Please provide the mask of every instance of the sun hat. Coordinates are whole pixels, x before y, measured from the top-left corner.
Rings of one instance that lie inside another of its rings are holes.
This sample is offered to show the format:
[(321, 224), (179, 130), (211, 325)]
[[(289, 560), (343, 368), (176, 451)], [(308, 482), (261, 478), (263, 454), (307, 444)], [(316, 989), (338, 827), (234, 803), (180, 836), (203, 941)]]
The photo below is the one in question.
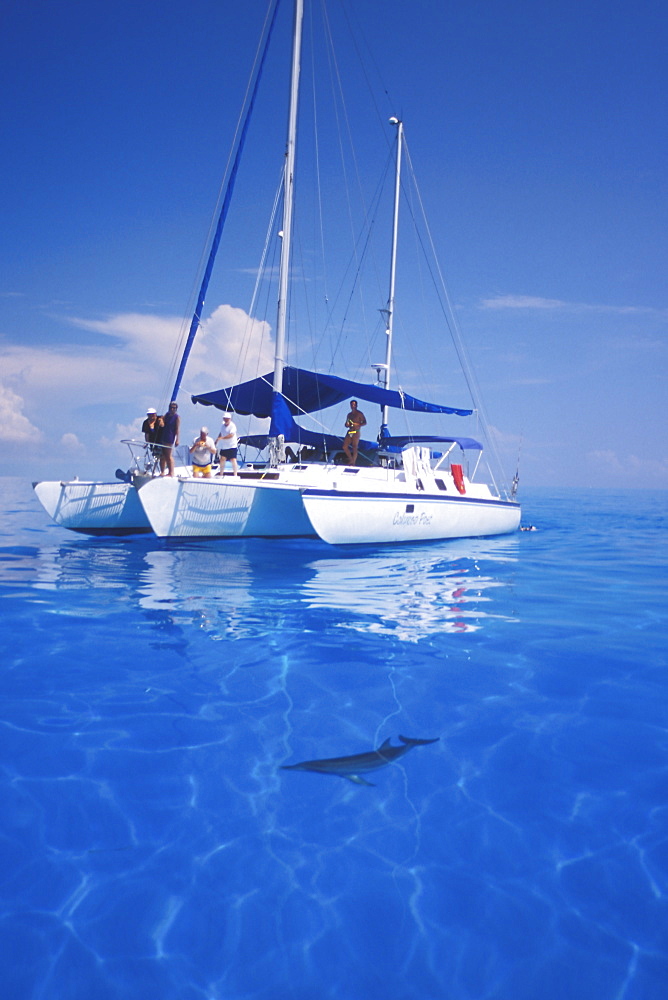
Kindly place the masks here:
[(223, 415), (223, 419), (231, 419), (231, 413), (227, 412), (226, 411)]
[(152, 415), (157, 413), (157, 411), (153, 408), (148, 408), (146, 412), (147, 412), (147, 415)]

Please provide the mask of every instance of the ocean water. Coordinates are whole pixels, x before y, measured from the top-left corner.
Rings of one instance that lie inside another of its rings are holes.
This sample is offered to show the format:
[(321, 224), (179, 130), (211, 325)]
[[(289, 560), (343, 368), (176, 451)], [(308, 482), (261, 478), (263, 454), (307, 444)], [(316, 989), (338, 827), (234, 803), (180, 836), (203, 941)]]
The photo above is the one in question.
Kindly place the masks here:
[[(3, 480), (0, 507), (1, 636), (0, 924), (3, 994), (9, 1000), (364, 1000), (663, 1000), (668, 994), (668, 781), (666, 493), (536, 492), (522, 497), (530, 530), (507, 538), (341, 552), (312, 541), (165, 542), (145, 537), (121, 540), (88, 539), (52, 526), (23, 480)], [(280, 769), (283, 764), (363, 752), (400, 735), (440, 740), (416, 747), (392, 764), (366, 775), (372, 788), (332, 775)]]

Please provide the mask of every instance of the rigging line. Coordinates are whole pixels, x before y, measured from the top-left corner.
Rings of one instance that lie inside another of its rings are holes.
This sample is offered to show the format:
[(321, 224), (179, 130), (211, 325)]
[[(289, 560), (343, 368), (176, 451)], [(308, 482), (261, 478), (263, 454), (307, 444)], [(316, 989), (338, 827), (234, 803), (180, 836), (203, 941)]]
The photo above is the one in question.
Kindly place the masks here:
[[(324, 31), (327, 47), (328, 62), (333, 96), (338, 94), (338, 101), (334, 100), (334, 107), (340, 160), (346, 198), (346, 204), (352, 239), (355, 240), (355, 232), (354, 215), (351, 200), (351, 187), (349, 183), (344, 150), (343, 135), (347, 135), (347, 146), (350, 151), (358, 195), (364, 218), (368, 217), (368, 210), (366, 204), (359, 165), (352, 136), (352, 131), (339, 67), (330, 23), (325, 0), (322, 3)], [(365, 303), (360, 289), (359, 297), (361, 311), (364, 318), (363, 325), (367, 328)]]
[[(274, 200), (260, 260), (257, 270), (255, 283), (248, 311), (249, 323), (246, 328), (247, 332), (239, 352), (234, 382), (239, 381), (245, 368), (252, 340), (250, 331), (256, 323), (255, 313), (260, 289), (266, 274), (266, 262), (269, 250), (273, 243), (275, 223), (283, 192), (284, 176), (284, 171), (281, 165), (280, 177)], [(258, 364), (256, 361), (255, 373), (257, 376)]]
[(259, 62), (256, 57), (257, 71), (239, 137), (235, 156), (228, 178), (225, 193), (207, 263), (198, 296), (188, 336), (172, 393), (171, 399), (176, 399), (194, 339), (200, 324), (202, 311), (215, 259), (228, 211), (255, 101), (278, 10), (278, 0), (273, 0), (273, 10)]
[[(319, 221), (320, 250), (322, 259), (323, 273), (323, 287), (325, 304), (329, 302), (327, 274), (327, 263), (325, 251), (323, 201), (321, 179), (319, 130), (318, 123), (318, 103), (315, 82), (316, 78), (315, 67), (315, 46), (311, 45), (311, 82), (314, 122), (314, 139), (318, 213)], [(311, 37), (314, 37), (313, 20), (313, 5), (308, 8), (311, 26)]]
[[(325, 325), (315, 350), (314, 357), (321, 348), (333, 322), (334, 315), (343, 293), (344, 287), (348, 287), (347, 276), (355, 264), (355, 277), (349, 288), (347, 303), (344, 308), (343, 315), (337, 325), (338, 332), (332, 349), (330, 345), (329, 371), (333, 370), (336, 357), (341, 347), (343, 331), (362, 270), (368, 257), (373, 256), (378, 284), (377, 265), (376, 258), (371, 253), (371, 241), (376, 224), (376, 218), (387, 178), (391, 157), (390, 153), (375, 190), (370, 200), (370, 209), (363, 220), (353, 245), (353, 249), (349, 259), (343, 270), (334, 299), (330, 304)], [(368, 347), (366, 355), (370, 358)], [(361, 244), (363, 249), (357, 251)]]
[[(335, 48), (332, 29), (328, 14), (326, 0), (322, 0), (322, 14), (332, 93), (339, 147), (339, 155), (344, 184), (349, 223), (353, 237), (354, 256), (358, 253), (359, 237), (355, 237), (350, 185), (348, 181), (349, 170), (343, 148), (343, 135), (347, 136), (346, 147), (350, 149), (356, 187), (366, 225), (370, 216), (352, 136), (351, 124)], [(346, 26), (353, 42), (353, 46), (363, 71), (366, 84), (379, 120), (381, 116), (376, 103), (354, 35), (349, 18), (345, 15)], [(368, 331), (370, 325), (367, 319), (367, 303), (364, 297), (361, 285), (357, 284), (352, 290), (357, 293), (362, 320), (362, 329)], [(392, 159), (393, 144), (388, 140), (385, 126), (382, 133), (386, 138), (388, 150), (388, 160)], [(340, 349), (344, 331), (341, 327), (337, 341), (336, 351)], [(371, 343), (367, 334), (366, 354), (370, 357)], [(330, 327), (334, 309), (330, 309), (326, 327)], [(378, 276), (377, 262), (374, 271), (379, 290), (381, 286)], [(363, 264), (356, 258), (358, 276)]]
[[(386, 117), (381, 111), (376, 101), (376, 88), (372, 86), (371, 80), (367, 73), (367, 66), (372, 65), (376, 73), (381, 90), (388, 100), (388, 114), (396, 113), (396, 105), (388, 90), (374, 56), (373, 50), (367, 41), (359, 21), (353, 26), (348, 7), (344, 0), (340, 0), (340, 5), (357, 58), (362, 73), (379, 122), (384, 126)], [(358, 38), (362, 40), (366, 54), (364, 56), (357, 42)], [(388, 148), (392, 147), (392, 143), (388, 136), (387, 140)], [(385, 135), (387, 130), (383, 129)]]
[[(332, 310), (332, 316), (334, 308), (342, 294), (344, 284), (353, 264), (356, 264), (354, 278), (350, 287), (348, 296), (338, 328), (338, 333), (331, 352), (329, 367), (330, 372), (334, 369), (336, 357), (342, 349), (342, 340), (344, 336), (344, 329), (352, 303), (353, 299), (360, 285), (360, 278), (367, 259), (370, 255), (371, 240), (376, 226), (376, 216), (384, 190), (391, 158), (390, 154), (371, 201), (371, 210), (366, 216), (360, 229), (349, 261), (344, 271)], [(367, 344), (367, 363), (370, 364), (370, 352)], [(378, 329), (378, 320), (374, 328), (374, 337)], [(362, 244), (361, 253), (356, 249)]]
[(354, 296), (358, 290), (360, 283), (360, 277), (367, 255), (367, 251), (373, 231), (373, 224), (368, 228), (365, 242), (360, 256), (355, 255), (355, 259), (357, 266), (347, 302), (344, 309), (339, 328), (338, 336), (334, 342), (332, 349), (332, 354), (329, 367), (330, 374), (335, 366), (335, 359), (342, 347), (341, 343), (344, 333), (344, 329)]
[[(239, 113), (217, 197), (206, 238), (195, 273), (191, 290), (187, 300), (190, 305), (186, 307), (186, 311), (181, 321), (180, 331), (173, 350), (162, 392), (164, 398), (177, 366), (177, 359), (182, 352), (187, 328), (195, 309), (196, 289), (201, 281), (207, 255), (207, 249), (211, 244), (233, 155), (244, 117), (244, 110), (247, 106), (249, 95), (262, 49), (266, 31), (271, 18), (270, 34), (273, 27), (279, 0), (270, 0), (265, 17)], [(270, 39), (267, 35), (266, 47)], [(275, 7), (272, 15), (272, 2)]]
[[(470, 392), (476, 408), (479, 414), (491, 450), (499, 470), (503, 473), (503, 468), (497, 448), (495, 437), (491, 430), (491, 425), (485, 410), (479, 385), (471, 362), (465, 347), (457, 319), (440, 266), (428, 221), (407, 145), (405, 145), (406, 156), (431, 251), (433, 261), (439, 278), (440, 288), (447, 305), (447, 313), (441, 301), (441, 305)], [(437, 293), (439, 288), (435, 283)], [(430, 273), (431, 268), (427, 260)]]

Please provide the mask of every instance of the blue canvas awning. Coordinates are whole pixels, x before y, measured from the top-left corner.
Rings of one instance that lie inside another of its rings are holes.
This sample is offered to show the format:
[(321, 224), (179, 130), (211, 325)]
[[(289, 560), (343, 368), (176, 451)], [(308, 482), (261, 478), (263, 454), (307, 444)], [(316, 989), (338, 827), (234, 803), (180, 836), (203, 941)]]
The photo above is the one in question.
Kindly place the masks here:
[(466, 437), (452, 437), (420, 435), (409, 435), (405, 436), (390, 436), (382, 438), (382, 447), (394, 447), (403, 448), (410, 444), (451, 443), (457, 444), (463, 450), (483, 450), (483, 445), (475, 439)]
[[(283, 435), (285, 443), (304, 445), (311, 447), (328, 454), (338, 451), (342, 448), (343, 438), (320, 431), (308, 430), (298, 425), (293, 418), (285, 399), (280, 394), (274, 393), (273, 408), (271, 424), (267, 434), (245, 436), (240, 438), (241, 444), (248, 444), (262, 450), (267, 446), (269, 439)], [(377, 444), (365, 441), (360, 441), (359, 448), (364, 451), (377, 449)]]
[[(397, 390), (388, 390), (376, 385), (361, 383), (335, 376), (289, 367), (285, 367), (283, 375), (283, 395), (291, 414), (309, 413), (330, 407), (350, 398), (355, 398), (406, 411), (429, 413), (441, 413), (463, 416), (470, 416), (473, 410), (428, 403)], [(272, 414), (273, 373), (227, 388), (191, 396), (193, 402), (246, 415), (269, 418)]]

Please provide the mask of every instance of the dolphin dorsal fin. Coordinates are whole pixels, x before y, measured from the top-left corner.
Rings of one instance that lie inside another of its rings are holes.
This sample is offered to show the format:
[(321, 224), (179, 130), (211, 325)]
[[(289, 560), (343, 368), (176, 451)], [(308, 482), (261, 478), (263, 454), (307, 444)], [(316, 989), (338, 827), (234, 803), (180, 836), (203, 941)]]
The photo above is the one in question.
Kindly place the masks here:
[(389, 736), (381, 745), (378, 749), (381, 750), (390, 748), (391, 744), (391, 739)]

